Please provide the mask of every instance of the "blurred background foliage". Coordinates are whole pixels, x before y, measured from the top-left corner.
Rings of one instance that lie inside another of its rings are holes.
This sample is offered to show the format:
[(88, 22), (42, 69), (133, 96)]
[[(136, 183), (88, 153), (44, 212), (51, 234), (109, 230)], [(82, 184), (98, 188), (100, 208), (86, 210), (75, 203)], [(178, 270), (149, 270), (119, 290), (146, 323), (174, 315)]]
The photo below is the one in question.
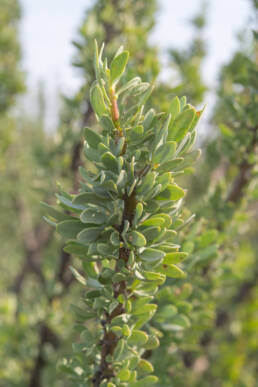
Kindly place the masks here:
[[(161, 69), (158, 47), (152, 46), (149, 37), (154, 26), (159, 3), (155, 0), (96, 0), (85, 15), (74, 41), (75, 51), (73, 63), (81, 72), (81, 86), (74, 95), (63, 95), (58, 126), (54, 134), (44, 131), (45, 96), (43, 86), (38, 89), (38, 114), (31, 116), (27, 113), (15, 111), (18, 95), (25, 91), (26, 79), (22, 71), (19, 38), (20, 7), (17, 0), (0, 0), (0, 173), (1, 177), (0, 204), (1, 217), (0, 224), (0, 284), (1, 288), (0, 311), (0, 387), (71, 386), (66, 376), (60, 373), (57, 366), (57, 361), (70, 352), (71, 343), (77, 339), (73, 329), (74, 319), (69, 305), (81, 297), (69, 269), (72, 256), (62, 251), (62, 242), (43, 221), (38, 201), (49, 202), (56, 188), (56, 181), (64, 187), (73, 185), (74, 193), (78, 188), (78, 167), (84, 162), (81, 158), (81, 131), (85, 125), (95, 125), (89, 101), (89, 88), (94, 78), (92, 62), (95, 38), (106, 43), (106, 54), (110, 58), (122, 43), (130, 52), (129, 77), (139, 75), (146, 81), (156, 80), (156, 87), (149, 103), (161, 110), (167, 106), (174, 95), (186, 95), (190, 103), (204, 105), (207, 88), (202, 75), (202, 65), (207, 53), (204, 29), (208, 10), (205, 4), (192, 20), (192, 42), (181, 50), (170, 47), (168, 55), (172, 78), (166, 82), (159, 76)], [(180, 232), (179, 237), (190, 256), (184, 265), (189, 275), (185, 280), (169, 280), (155, 297), (160, 309), (151, 323), (160, 336), (160, 347), (155, 353), (149, 352), (145, 355), (153, 364), (161, 386), (250, 387), (258, 385), (258, 348), (257, 223), (258, 203), (257, 154), (258, 128), (257, 65), (258, 52), (257, 33), (251, 26), (257, 26), (258, 3), (253, 0), (252, 20), (241, 36), (238, 50), (227, 64), (218, 70), (218, 86), (216, 92), (216, 100), (205, 138), (202, 143), (202, 157), (193, 171), (190, 160), (186, 168), (189, 176), (181, 183), (188, 189), (187, 204), (190, 213), (196, 212), (196, 219)]]

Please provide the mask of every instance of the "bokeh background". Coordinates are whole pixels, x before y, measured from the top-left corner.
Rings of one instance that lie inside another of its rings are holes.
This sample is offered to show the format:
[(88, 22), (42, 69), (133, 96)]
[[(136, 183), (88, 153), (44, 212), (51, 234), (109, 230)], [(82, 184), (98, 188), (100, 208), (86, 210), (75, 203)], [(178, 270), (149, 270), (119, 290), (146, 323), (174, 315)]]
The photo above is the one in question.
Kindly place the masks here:
[(106, 54), (110, 59), (121, 43), (130, 51), (129, 76), (139, 75), (146, 81), (156, 81), (156, 87), (149, 103), (158, 110), (165, 111), (173, 96), (187, 96), (189, 102), (201, 109), (207, 104), (199, 128), (198, 146), (202, 149), (202, 157), (193, 169), (194, 153), (186, 166), (187, 176), (179, 183), (188, 190), (184, 217), (196, 214), (195, 222), (181, 233), (181, 238), (190, 256), (185, 265), (188, 276), (186, 280), (169, 280), (157, 297), (160, 311), (152, 323), (160, 333), (161, 348), (150, 357), (160, 381), (159, 386), (238, 387), (258, 387), (258, 363), (257, 208), (258, 191), (257, 174), (257, 101), (257, 63), (258, 57), (257, 38), (258, 0), (199, 1), (149, 0), (55, 0), (0, 0), (0, 274), (0, 387), (75, 386), (58, 366), (61, 358), (70, 355), (72, 343), (78, 339), (70, 306), (77, 303), (81, 295), (69, 269), (71, 262), (80, 268), (79, 263), (62, 249), (62, 241), (44, 221), (39, 202), (53, 203), (56, 183), (76, 193), (79, 185), (78, 166), (85, 162), (82, 156), (82, 130), (85, 125), (96, 126), (89, 104), (89, 88), (94, 78), (93, 65), (94, 39), (106, 42)]

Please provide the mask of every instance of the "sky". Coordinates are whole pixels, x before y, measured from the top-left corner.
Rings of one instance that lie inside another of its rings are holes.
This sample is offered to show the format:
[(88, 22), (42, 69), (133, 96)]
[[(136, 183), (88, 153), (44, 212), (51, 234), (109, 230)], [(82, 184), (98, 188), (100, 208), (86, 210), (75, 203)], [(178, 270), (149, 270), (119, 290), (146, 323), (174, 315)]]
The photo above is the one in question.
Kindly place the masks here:
[[(23, 66), (25, 70), (28, 90), (30, 96), (39, 81), (43, 81), (48, 101), (47, 108), (47, 121), (49, 126), (54, 126), (57, 120), (58, 100), (58, 89), (68, 94), (77, 90), (80, 84), (80, 79), (77, 71), (71, 66), (74, 50), (71, 41), (76, 38), (76, 32), (87, 10), (92, 4), (94, 0), (20, 0), (22, 8), (22, 18), (20, 30), (23, 55)], [(208, 55), (203, 67), (204, 77), (212, 89), (215, 87), (219, 67), (228, 60), (238, 45), (237, 34), (246, 23), (250, 14), (250, 0), (208, 0), (208, 26), (205, 31), (205, 38), (208, 48)], [(157, 44), (161, 51), (161, 60), (164, 55), (165, 50), (170, 47), (187, 47), (187, 43), (191, 41), (191, 27), (187, 22), (200, 8), (203, 0), (159, 0), (159, 8), (156, 25), (150, 37), (152, 43)]]

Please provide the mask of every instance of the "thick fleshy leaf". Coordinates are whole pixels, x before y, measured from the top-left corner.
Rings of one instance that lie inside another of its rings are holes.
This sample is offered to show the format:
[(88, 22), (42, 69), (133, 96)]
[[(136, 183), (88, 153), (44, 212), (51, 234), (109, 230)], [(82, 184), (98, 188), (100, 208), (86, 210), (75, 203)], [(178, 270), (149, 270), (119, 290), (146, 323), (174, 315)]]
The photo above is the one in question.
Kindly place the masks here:
[(108, 130), (106, 131), (111, 132), (115, 129), (113, 122), (109, 116), (108, 115), (105, 115), (101, 116), (100, 120), (100, 124), (104, 130)]
[(70, 266), (70, 269), (72, 272), (77, 281), (84, 285), (85, 286), (87, 285), (87, 281), (86, 280), (74, 267)]
[(163, 264), (174, 264), (182, 262), (188, 255), (188, 253), (182, 252), (171, 252), (173, 253), (169, 253), (164, 257)]
[(155, 181), (157, 174), (156, 172), (149, 172), (144, 178), (142, 182), (137, 188), (137, 193), (142, 194), (149, 192), (152, 188), (155, 182)]
[(119, 246), (120, 244), (120, 235), (118, 231), (115, 231), (111, 233), (110, 239), (111, 243), (115, 246)]
[(84, 243), (88, 243), (93, 242), (97, 239), (100, 234), (102, 230), (100, 227), (90, 227), (83, 230), (79, 233), (77, 237), (80, 242)]
[(147, 313), (147, 314), (150, 313), (154, 314), (157, 308), (157, 305), (155, 304), (140, 304), (142, 305), (137, 305), (133, 308), (132, 313), (135, 315), (139, 315)]
[(158, 216), (153, 216), (149, 218), (143, 222), (142, 221), (141, 226), (163, 226), (165, 222), (164, 218), (161, 216), (156, 215)]
[(97, 133), (91, 129), (86, 127), (84, 130), (84, 135), (87, 142), (92, 148), (97, 149), (99, 143), (102, 142), (102, 137)]
[(185, 136), (191, 125), (196, 113), (195, 109), (191, 108), (183, 111), (177, 116), (173, 123), (169, 126), (168, 131), (168, 136), (167, 140), (169, 141), (174, 140), (178, 142)]
[(159, 340), (156, 336), (152, 335), (153, 336), (149, 336), (148, 342), (144, 345), (145, 349), (148, 350), (152, 350), (158, 348), (160, 344)]
[(171, 184), (172, 180), (172, 174), (171, 172), (167, 172), (165, 173), (164, 173), (158, 176), (157, 181), (159, 185), (160, 183), (162, 187), (162, 191), (165, 190), (166, 187), (170, 184)]
[(187, 328), (191, 325), (189, 320), (188, 317), (182, 314), (177, 314), (171, 321), (171, 322), (173, 325), (177, 325), (183, 328), (183, 329)]
[(57, 224), (57, 232), (61, 234), (63, 238), (68, 239), (72, 239), (76, 238), (77, 234), (85, 228), (85, 225), (83, 224), (78, 220), (67, 220)]
[(110, 170), (115, 173), (119, 173), (119, 165), (116, 157), (110, 152), (106, 152), (101, 156), (101, 160), (104, 166), (109, 170)]
[(98, 116), (102, 116), (105, 113), (106, 109), (106, 108), (103, 96), (102, 91), (99, 85), (97, 84), (96, 83), (90, 91), (90, 98), (93, 109)]
[(56, 196), (62, 205), (72, 211), (80, 211), (85, 209), (85, 206), (80, 204), (75, 203), (70, 200), (62, 195), (56, 194)]
[(168, 110), (171, 114), (173, 121), (175, 117), (179, 114), (180, 110), (180, 102), (178, 97), (176, 95), (172, 100), (170, 105), (168, 109)]
[(150, 281), (156, 281), (159, 285), (163, 284), (166, 278), (163, 274), (154, 272), (146, 271), (141, 271), (141, 273), (144, 277), (146, 279)]
[(175, 184), (171, 184), (173, 185), (170, 185), (156, 197), (156, 199), (161, 200), (172, 200), (176, 201), (184, 197), (185, 193), (183, 189), (177, 185)]
[(181, 163), (184, 159), (181, 157), (180, 158), (176, 158), (165, 163), (160, 165), (157, 169), (157, 171), (162, 172), (169, 172), (174, 170), (177, 166), (181, 164)]
[(146, 248), (140, 256), (141, 260), (143, 260), (149, 262), (154, 262), (159, 260), (163, 258), (165, 254), (165, 253), (159, 250), (150, 248)]
[(131, 143), (136, 143), (142, 140), (144, 131), (144, 129), (142, 125), (138, 125), (128, 130), (127, 135), (128, 138)]
[(138, 222), (141, 217), (143, 211), (143, 207), (142, 203), (138, 202), (140, 203), (137, 203), (134, 216), (133, 222), (133, 226), (135, 226)]
[(98, 208), (96, 206), (95, 208), (91, 207), (93, 208), (88, 208), (83, 211), (80, 217), (80, 218), (83, 223), (96, 224), (101, 224), (105, 223), (106, 219), (106, 217), (105, 213)]
[(166, 275), (167, 277), (176, 278), (183, 278), (186, 276), (184, 272), (179, 268), (176, 266), (172, 264), (161, 264), (157, 269), (157, 271), (161, 273)]
[(108, 198), (104, 198), (100, 197), (96, 194), (93, 192), (87, 192), (77, 195), (73, 200), (73, 204), (78, 205), (85, 205), (85, 207), (82, 207), (84, 210), (88, 203), (89, 204), (101, 205), (107, 202), (111, 200)]
[(84, 272), (88, 275), (86, 276), (94, 279), (97, 279), (98, 277), (98, 272), (96, 268), (96, 264), (93, 262), (84, 261), (82, 267), (83, 265)]
[(128, 344), (134, 346), (138, 346), (140, 347), (145, 345), (148, 341), (148, 336), (145, 332), (138, 330), (133, 330), (132, 334), (131, 335), (128, 340)]
[(65, 251), (70, 254), (73, 254), (78, 256), (82, 256), (82, 257), (87, 255), (88, 249), (87, 247), (75, 242), (70, 242), (64, 247), (64, 251)]
[(129, 51), (125, 51), (115, 57), (112, 62), (110, 68), (110, 78), (111, 84), (112, 84), (120, 78), (124, 71), (128, 60), (129, 55)]
[(154, 369), (151, 363), (145, 359), (140, 359), (140, 360), (137, 366), (137, 369), (139, 376), (142, 376), (153, 372), (154, 370)]
[(153, 375), (151, 375), (144, 377), (144, 378), (130, 384), (131, 387), (149, 387), (158, 383), (158, 379), (157, 377)]
[(132, 231), (129, 237), (129, 241), (135, 246), (137, 247), (141, 247), (145, 246), (147, 242), (143, 234), (137, 231)]
[(161, 232), (162, 232), (160, 227), (152, 226), (147, 228), (146, 228), (140, 231), (144, 234), (144, 235), (147, 240), (151, 242), (159, 236)]
[(155, 152), (152, 160), (153, 164), (161, 164), (166, 162), (172, 158), (175, 152), (177, 143), (175, 142), (170, 141), (160, 146)]
[(68, 220), (72, 220), (72, 217), (64, 213), (60, 212), (53, 207), (44, 202), (40, 202), (40, 204), (42, 208), (44, 211), (44, 213), (57, 220), (57, 221)]
[[(124, 368), (122, 369), (118, 372), (117, 376), (120, 380), (122, 382), (128, 381), (129, 377), (130, 379), (131, 374), (130, 370), (126, 369), (128, 368)], [(107, 387), (110, 387), (109, 383), (108, 382)]]

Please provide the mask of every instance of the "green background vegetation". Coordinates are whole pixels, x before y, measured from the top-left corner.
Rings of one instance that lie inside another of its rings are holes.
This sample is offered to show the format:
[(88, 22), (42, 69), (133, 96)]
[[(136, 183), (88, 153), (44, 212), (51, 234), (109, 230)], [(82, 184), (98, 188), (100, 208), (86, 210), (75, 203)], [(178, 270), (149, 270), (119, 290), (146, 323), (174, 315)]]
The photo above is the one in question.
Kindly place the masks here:
[[(106, 42), (105, 53), (109, 62), (121, 44), (131, 53), (124, 82), (138, 75), (143, 81), (156, 82), (155, 90), (147, 103), (147, 108), (153, 107), (159, 111), (167, 111), (174, 96), (186, 96), (189, 103), (204, 108), (207, 88), (202, 77), (201, 67), (206, 55), (207, 44), (203, 30), (206, 20), (205, 7), (192, 21), (192, 44), (181, 50), (170, 49), (168, 53), (169, 63), (178, 80), (176, 87), (158, 77), (162, 67), (159, 60), (159, 48), (152, 45), (149, 39), (155, 20), (159, 4), (154, 0), (95, 1), (79, 28), (74, 43), (75, 48), (74, 65), (80, 70), (83, 80), (77, 93), (63, 97), (59, 120), (55, 133), (47, 134), (44, 129), (44, 95), (38, 90), (38, 115), (17, 115), (15, 111), (18, 96), (25, 91), (26, 78), (22, 71), (18, 29), (21, 15), (17, 0), (0, 0), (0, 206), (0, 274), (1, 297), (0, 302), (0, 387), (68, 386), (83, 385), (68, 378), (57, 365), (63, 357), (70, 357), (73, 343), (78, 342), (79, 336), (74, 326), (76, 319), (69, 305), (78, 304), (83, 291), (69, 269), (70, 263), (80, 271), (80, 262), (63, 250), (63, 240), (42, 219), (44, 212), (39, 205), (40, 200), (55, 205), (56, 181), (70, 193), (78, 193), (79, 181), (78, 167), (87, 164), (82, 156), (83, 140), (82, 131), (85, 126), (97, 127), (90, 101), (89, 90), (95, 78), (93, 64), (95, 39)], [(192, 213), (196, 214), (195, 220), (180, 232), (179, 239), (189, 256), (181, 266), (188, 275), (183, 279), (168, 279), (155, 296), (158, 309), (151, 323), (160, 341), (160, 347), (147, 354), (159, 379), (157, 386), (248, 387), (257, 385), (258, 342), (257, 231), (257, 203), (258, 195), (257, 172), (258, 113), (257, 86), (257, 34), (249, 25), (242, 34), (238, 49), (227, 64), (217, 70), (219, 79), (214, 109), (209, 124), (209, 135), (198, 145), (202, 150), (202, 156), (195, 166), (191, 160), (184, 170), (186, 174), (177, 177), (179, 183), (187, 192), (182, 217), (186, 220)], [(257, 1), (253, 0), (253, 20), (257, 23)]]

